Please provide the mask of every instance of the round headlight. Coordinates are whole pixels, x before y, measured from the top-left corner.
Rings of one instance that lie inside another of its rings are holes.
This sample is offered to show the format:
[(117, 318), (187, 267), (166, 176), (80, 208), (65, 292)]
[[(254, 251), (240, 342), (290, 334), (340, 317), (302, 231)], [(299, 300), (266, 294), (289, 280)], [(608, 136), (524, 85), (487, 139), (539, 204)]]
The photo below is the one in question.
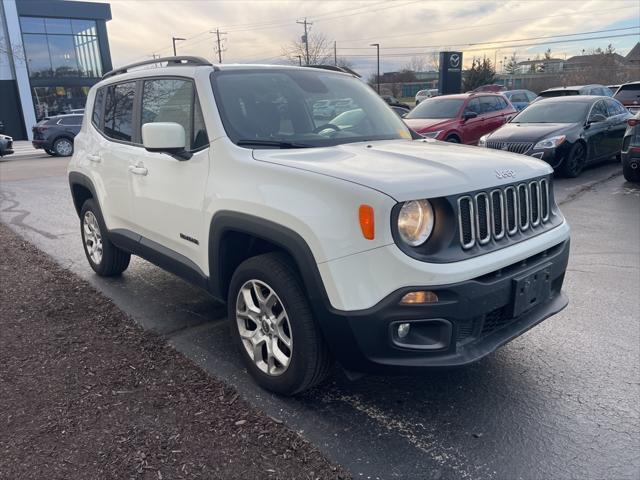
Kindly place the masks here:
[(434, 214), (432, 206), (428, 200), (413, 200), (405, 203), (401, 208), (398, 219), (398, 229), (400, 236), (404, 242), (413, 247), (421, 245), (428, 239), (432, 232), (434, 224)]

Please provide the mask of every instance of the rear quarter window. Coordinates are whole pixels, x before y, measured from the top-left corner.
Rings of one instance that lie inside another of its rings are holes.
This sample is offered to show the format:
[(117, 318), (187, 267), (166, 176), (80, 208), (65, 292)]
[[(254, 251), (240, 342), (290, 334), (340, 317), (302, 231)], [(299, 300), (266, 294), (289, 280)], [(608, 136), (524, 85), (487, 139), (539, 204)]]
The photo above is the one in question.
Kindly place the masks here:
[(96, 93), (93, 107), (92, 118), (92, 123), (99, 129), (101, 128), (103, 115), (105, 94), (105, 88), (100, 88)]

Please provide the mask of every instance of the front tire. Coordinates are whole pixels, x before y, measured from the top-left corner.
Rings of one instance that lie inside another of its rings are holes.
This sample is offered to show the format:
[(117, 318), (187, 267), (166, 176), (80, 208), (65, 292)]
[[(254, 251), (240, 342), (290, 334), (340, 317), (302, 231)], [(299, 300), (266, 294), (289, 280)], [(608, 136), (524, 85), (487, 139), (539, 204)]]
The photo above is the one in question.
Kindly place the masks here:
[(230, 285), (228, 297), (228, 313), (231, 324), (231, 332), (249, 372), (258, 384), (268, 390), (285, 395), (294, 395), (310, 388), (324, 380), (330, 372), (332, 364), (326, 344), (314, 321), (308, 301), (296, 272), (285, 255), (278, 253), (269, 253), (251, 258), (243, 262), (234, 272)]
[(99, 276), (117, 276), (127, 269), (130, 261), (130, 254), (120, 249), (113, 244), (106, 235), (107, 230), (100, 211), (97, 207), (96, 203), (93, 199), (89, 199), (84, 202), (80, 215), (81, 223), (81, 233), (85, 253), (91, 267)]
[(53, 150), (57, 156), (71, 156), (73, 153), (73, 142), (67, 138), (63, 137), (56, 140), (53, 145)]
[(457, 143), (457, 144), (461, 143), (460, 139), (457, 136), (453, 135), (449, 135), (445, 140), (445, 142), (453, 143)]
[(570, 178), (577, 178), (585, 167), (587, 155), (587, 150), (585, 144), (579, 141), (573, 145), (573, 146), (565, 159), (559, 169), (560, 173), (565, 177)]

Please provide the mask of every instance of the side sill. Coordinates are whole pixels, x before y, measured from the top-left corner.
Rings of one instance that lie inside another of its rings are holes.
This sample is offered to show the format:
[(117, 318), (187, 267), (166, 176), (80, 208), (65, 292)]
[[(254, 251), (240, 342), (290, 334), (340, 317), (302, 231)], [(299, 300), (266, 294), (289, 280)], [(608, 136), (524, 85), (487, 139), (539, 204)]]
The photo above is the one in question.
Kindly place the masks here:
[(196, 264), (186, 257), (158, 243), (125, 229), (115, 229), (108, 232), (109, 239), (118, 247), (130, 253), (141, 257), (148, 261), (205, 290), (209, 293), (209, 279)]

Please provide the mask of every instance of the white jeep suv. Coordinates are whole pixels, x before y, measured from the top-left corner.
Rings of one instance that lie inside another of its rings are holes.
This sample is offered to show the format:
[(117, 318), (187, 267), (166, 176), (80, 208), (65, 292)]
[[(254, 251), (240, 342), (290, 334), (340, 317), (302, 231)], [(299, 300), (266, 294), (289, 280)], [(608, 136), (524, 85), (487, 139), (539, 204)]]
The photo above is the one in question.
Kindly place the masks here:
[[(68, 176), (87, 258), (97, 275), (112, 276), (124, 272), (133, 253), (207, 290), (214, 297), (227, 303), (233, 335), (251, 374), (262, 387), (284, 394), (296, 394), (322, 381), (337, 360), (348, 373), (405, 373), (425, 368), (461, 366), (478, 360), (568, 305), (561, 290), (569, 252), (569, 228), (554, 201), (551, 169), (545, 162), (519, 155), (417, 138), (372, 89), (351, 75), (319, 69), (281, 66), (213, 65), (193, 56), (154, 60), (159, 68), (143, 68), (149, 61), (109, 72), (89, 93), (83, 125), (77, 138)], [(328, 119), (313, 119), (313, 106), (322, 100), (350, 99), (357, 120), (338, 127)]]

